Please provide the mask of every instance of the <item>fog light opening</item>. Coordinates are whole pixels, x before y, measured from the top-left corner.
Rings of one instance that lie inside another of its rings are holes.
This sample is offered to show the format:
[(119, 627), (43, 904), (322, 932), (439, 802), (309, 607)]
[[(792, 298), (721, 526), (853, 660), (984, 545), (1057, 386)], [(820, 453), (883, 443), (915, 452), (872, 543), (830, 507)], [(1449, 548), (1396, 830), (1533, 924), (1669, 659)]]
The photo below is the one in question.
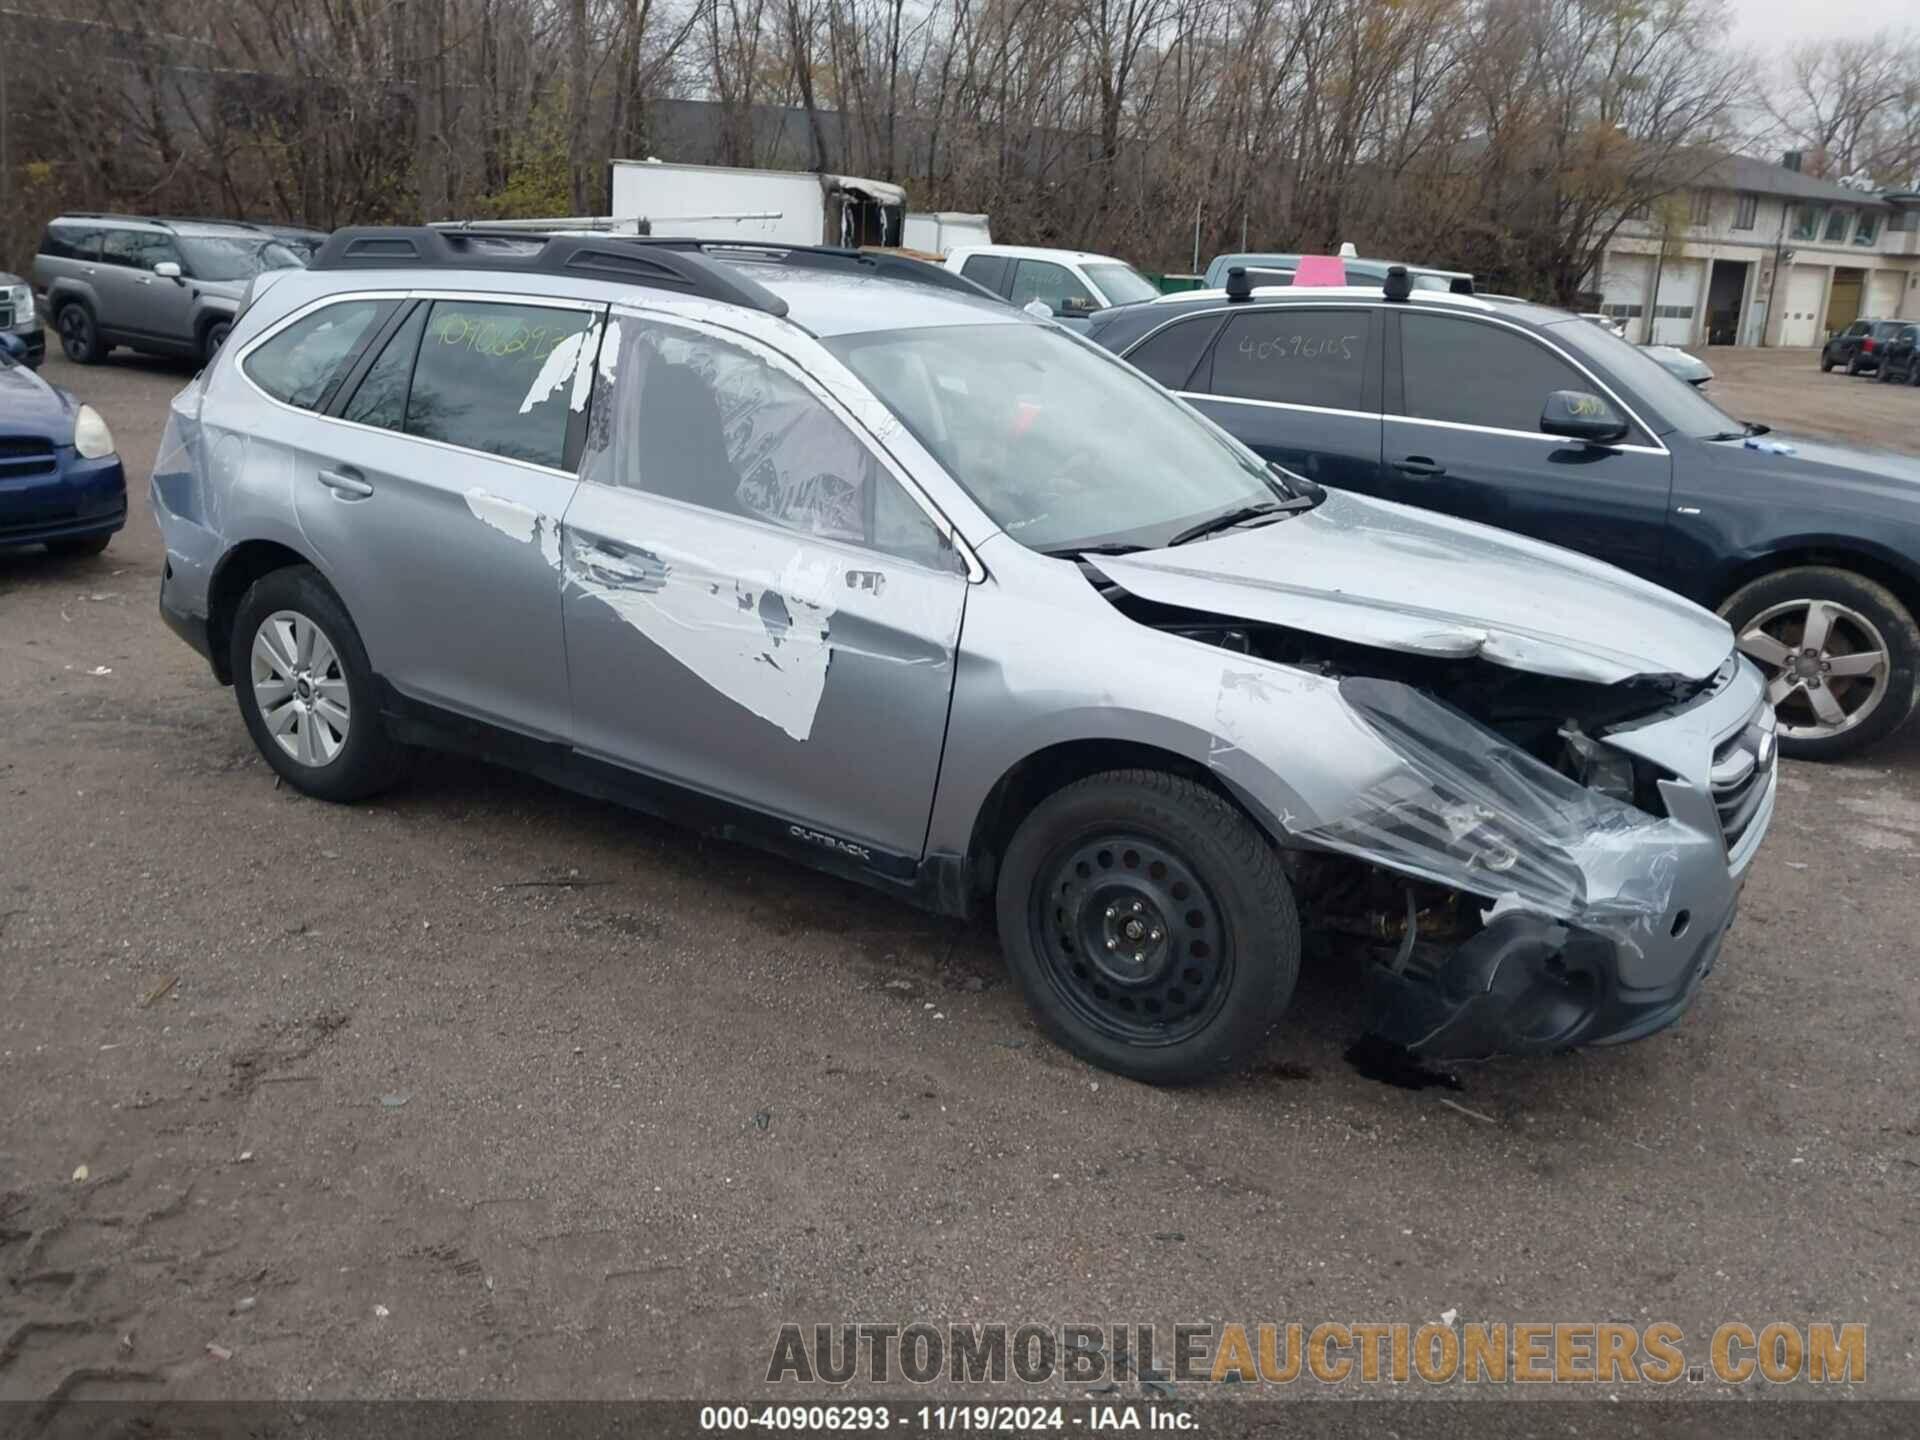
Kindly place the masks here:
[(1672, 923), (1670, 932), (1673, 938), (1681, 938), (1690, 926), (1691, 914), (1689, 910), (1681, 909), (1675, 916)]

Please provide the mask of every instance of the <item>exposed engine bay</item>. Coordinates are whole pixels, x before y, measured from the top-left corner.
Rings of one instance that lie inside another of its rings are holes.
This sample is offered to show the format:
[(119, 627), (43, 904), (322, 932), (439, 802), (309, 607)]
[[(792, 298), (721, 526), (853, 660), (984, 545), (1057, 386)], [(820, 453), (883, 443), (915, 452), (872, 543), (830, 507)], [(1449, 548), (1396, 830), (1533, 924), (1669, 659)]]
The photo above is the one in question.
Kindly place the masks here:
[(1663, 912), (1667, 900), (1660, 873), (1629, 875), (1610, 897), (1592, 893), (1585, 868), (1567, 858), (1658, 833), (1667, 822), (1656, 769), (1600, 742), (1608, 730), (1675, 714), (1711, 693), (1720, 676), (1642, 675), (1610, 684), (1532, 673), (1478, 658), (1414, 654), (1149, 602), (1097, 577), (1102, 594), (1127, 617), (1159, 631), (1338, 681), (1345, 696), (1375, 724), (1402, 738), (1433, 787), (1375, 796), (1376, 807), (1282, 851), (1311, 947), (1362, 962), (1371, 992), (1374, 1033), (1392, 1044), (1444, 1059), (1562, 1046), (1588, 1023), (1608, 967), (1581, 959)]

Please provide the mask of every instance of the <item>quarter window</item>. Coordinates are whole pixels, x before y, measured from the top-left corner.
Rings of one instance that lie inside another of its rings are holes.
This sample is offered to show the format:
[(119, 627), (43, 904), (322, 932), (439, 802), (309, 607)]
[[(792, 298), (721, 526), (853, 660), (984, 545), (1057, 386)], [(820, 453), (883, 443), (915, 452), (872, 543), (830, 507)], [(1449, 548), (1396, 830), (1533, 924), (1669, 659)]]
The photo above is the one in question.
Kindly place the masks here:
[(563, 467), (575, 372), (594, 335), (594, 313), (580, 310), (458, 301), (434, 301), (426, 321), (406, 405), (404, 430), (407, 434), (553, 468)]
[(1177, 322), (1153, 335), (1126, 357), (1131, 364), (1167, 388), (1176, 390), (1185, 389), (1208, 346), (1221, 327), (1221, 316), (1209, 316)]
[(1362, 408), (1365, 370), (1371, 355), (1371, 318), (1365, 311), (1287, 309), (1236, 315), (1213, 350), (1212, 391), (1219, 395), (1324, 408), (1354, 410)]
[[(939, 532), (856, 434), (801, 382), (745, 349), (690, 331), (623, 318), (610, 331), (608, 344), (620, 347), (600, 368), (582, 475), (595, 483), (633, 489), (828, 540), (869, 546), (927, 565), (950, 569), (956, 561)], [(618, 394), (608, 394), (607, 374), (617, 374)]]
[(1557, 390), (1591, 392), (1594, 384), (1553, 352), (1526, 336), (1500, 327), (1447, 316), (1401, 315), (1404, 412), (1411, 417), (1537, 434), (1546, 396)]
[(324, 307), (291, 324), (248, 355), (241, 366), (248, 377), (270, 396), (284, 403), (308, 410), (321, 409), (358, 346), (370, 335), (387, 309), (387, 301), (345, 301)]
[(103, 232), (100, 228), (65, 225), (57, 225), (48, 227), (43, 241), (41, 253), (51, 258), (97, 261), (100, 257)]

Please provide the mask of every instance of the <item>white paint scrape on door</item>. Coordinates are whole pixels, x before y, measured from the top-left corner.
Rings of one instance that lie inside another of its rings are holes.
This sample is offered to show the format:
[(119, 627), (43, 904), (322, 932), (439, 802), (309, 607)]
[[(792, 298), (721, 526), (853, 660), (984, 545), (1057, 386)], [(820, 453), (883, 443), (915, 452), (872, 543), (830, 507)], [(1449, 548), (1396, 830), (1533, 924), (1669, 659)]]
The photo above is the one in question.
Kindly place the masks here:
[(579, 541), (569, 557), (568, 576), (582, 591), (597, 598), (701, 681), (798, 741), (808, 740), (823, 692), (831, 656), (829, 636), (834, 586), (842, 582), (841, 567), (827, 559), (809, 560), (797, 551), (773, 585), (758, 589), (655, 554), (608, 556), (587, 541)]
[(479, 488), (472, 488), (463, 493), (470, 512), (483, 523), (515, 540), (525, 543), (538, 543), (543, 559), (556, 569), (560, 562), (560, 526), (557, 518), (541, 514), (531, 508)]

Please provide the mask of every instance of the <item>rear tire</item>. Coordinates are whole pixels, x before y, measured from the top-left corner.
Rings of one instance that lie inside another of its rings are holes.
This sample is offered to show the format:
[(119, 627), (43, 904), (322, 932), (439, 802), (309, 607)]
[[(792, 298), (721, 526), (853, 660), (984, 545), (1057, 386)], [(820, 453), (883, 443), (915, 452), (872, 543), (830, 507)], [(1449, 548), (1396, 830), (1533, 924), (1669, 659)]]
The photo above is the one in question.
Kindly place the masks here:
[(56, 312), (55, 322), (66, 358), (77, 364), (94, 365), (104, 359), (110, 347), (104, 345), (99, 336), (97, 324), (89, 306), (79, 301), (67, 301)]
[[(1780, 726), (1778, 748), (1787, 757), (1812, 761), (1840, 760), (1868, 748), (1902, 725), (1914, 709), (1920, 657), (1920, 633), (1906, 607), (1886, 587), (1853, 572), (1831, 567), (1800, 567), (1765, 576), (1736, 591), (1719, 609), (1737, 636), (1737, 645), (1766, 673)], [(1806, 656), (1808, 631), (1818, 624), (1816, 655)], [(1824, 617), (1824, 623), (1813, 618), (1816, 606)]]
[(365, 798), (391, 786), (404, 772), (409, 753), (385, 731), (371, 668), (361, 641), (343, 605), (316, 570), (303, 564), (270, 572), (252, 585), (239, 604), (232, 629), (230, 661), (241, 714), (262, 756), (290, 784), (314, 797), (339, 803)]
[(1299, 971), (1300, 932), (1292, 893), (1268, 838), (1217, 793), (1191, 780), (1154, 770), (1126, 770), (1098, 774), (1065, 787), (1040, 803), (1020, 824), (1001, 864), (996, 901), (999, 934), (1011, 968), (1039, 1022), (1058, 1043), (1093, 1064), (1146, 1083), (1172, 1085), (1202, 1082), (1251, 1063), (1290, 997)]

